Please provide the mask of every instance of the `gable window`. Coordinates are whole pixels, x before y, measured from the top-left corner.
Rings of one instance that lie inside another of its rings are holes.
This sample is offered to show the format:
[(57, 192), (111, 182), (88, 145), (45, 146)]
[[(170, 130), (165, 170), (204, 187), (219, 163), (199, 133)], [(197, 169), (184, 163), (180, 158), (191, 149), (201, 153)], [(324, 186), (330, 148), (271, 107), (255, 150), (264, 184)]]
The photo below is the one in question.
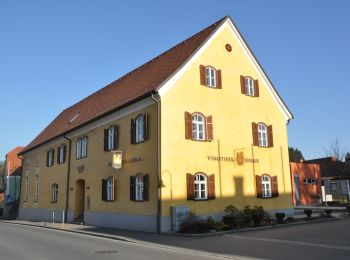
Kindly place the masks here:
[(102, 200), (105, 201), (114, 201), (116, 196), (115, 197), (116, 191), (116, 180), (112, 177), (110, 177), (106, 180), (102, 179)]
[(221, 89), (222, 88), (221, 77), (221, 70), (216, 70), (214, 67), (210, 66), (206, 66), (200, 65), (200, 84), (208, 87)]
[(87, 147), (88, 139), (85, 135), (84, 137), (80, 138), (77, 139), (76, 146), (76, 158), (79, 159), (87, 157)]
[(47, 151), (46, 163), (47, 167), (49, 167), (53, 166), (54, 162), (54, 151), (55, 150), (51, 149)]
[(144, 175), (140, 174), (139, 174), (134, 177), (135, 176), (130, 176), (130, 200), (135, 201), (148, 201), (149, 197), (149, 176), (146, 174)]
[(58, 184), (54, 184), (52, 185), (51, 196), (51, 203), (57, 203), (58, 199)]
[(253, 96), (254, 96), (254, 82), (252, 78), (248, 77), (246, 77), (245, 80), (246, 95)]
[(193, 175), (188, 173), (187, 176), (187, 199), (190, 200), (208, 200), (215, 199), (215, 176), (213, 175), (207, 176), (206, 174), (202, 173), (197, 173)]
[(277, 176), (275, 176), (271, 177), (271, 176), (267, 174), (264, 174), (260, 176), (257, 175), (256, 177), (256, 181), (257, 197), (260, 198), (268, 198), (279, 197), (278, 186)]
[(148, 139), (148, 115), (146, 114), (140, 114), (142, 115), (138, 115), (135, 119), (131, 119), (131, 143), (134, 144), (141, 143)]
[(29, 177), (25, 177), (25, 192), (24, 201), (28, 201), (29, 187)]
[(63, 164), (65, 162), (66, 156), (66, 147), (63, 143), (62, 145), (58, 147), (58, 152), (57, 163), (59, 164)]
[(36, 201), (36, 203), (39, 199), (39, 189), (40, 179), (39, 175), (36, 175), (35, 178), (35, 197), (34, 201)]
[(212, 116), (205, 117), (204, 115), (198, 112), (192, 114), (188, 112), (185, 112), (185, 138), (188, 139), (204, 141), (209, 141), (213, 140), (213, 131), (212, 120)]
[(259, 123), (258, 126), (258, 136), (259, 146), (267, 147), (268, 145), (267, 128), (265, 124)]
[(259, 123), (257, 124), (253, 122), (252, 124), (253, 144), (254, 146), (265, 147), (273, 147), (273, 136), (272, 125), (267, 126), (267, 125), (263, 123)]
[(242, 76), (241, 74), (240, 78), (241, 84), (241, 93), (252, 97), (259, 97), (259, 84), (258, 80), (254, 80), (254, 79), (248, 76)]

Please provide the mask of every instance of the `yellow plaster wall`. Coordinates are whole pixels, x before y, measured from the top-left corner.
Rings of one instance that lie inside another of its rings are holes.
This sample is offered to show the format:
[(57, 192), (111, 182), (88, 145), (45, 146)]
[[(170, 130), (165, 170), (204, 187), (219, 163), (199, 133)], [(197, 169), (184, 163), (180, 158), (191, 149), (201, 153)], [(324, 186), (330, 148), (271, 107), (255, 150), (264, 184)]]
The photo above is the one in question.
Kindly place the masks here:
[[(291, 188), (288, 161), (288, 148), (286, 124), (286, 120), (268, 92), (262, 80), (257, 73), (228, 28), (226, 27), (162, 98), (161, 130), (162, 174), (162, 209), (163, 215), (170, 215), (170, 206), (177, 205), (188, 205), (198, 213), (216, 213), (222, 211), (226, 205), (232, 204), (238, 207), (243, 207), (247, 205), (262, 205), (267, 209), (291, 207)], [(187, 201), (186, 192), (186, 173), (193, 174), (197, 172), (203, 172), (210, 175), (215, 173), (216, 199), (209, 201)], [(185, 139), (184, 111), (191, 112), (201, 112), (206, 116), (212, 115), (213, 121), (214, 140), (210, 142), (193, 141)], [(261, 175), (265, 173), (278, 176), (278, 182), (280, 195), (278, 198), (256, 199), (255, 175)], [(268, 148), (252, 147), (252, 122), (262, 122), (273, 126), (274, 148)], [(200, 85), (200, 76), (199, 65), (210, 65), (222, 71), (222, 89), (214, 89)], [(250, 76), (259, 80), (260, 90), (260, 97), (251, 97), (241, 94), (240, 75)], [(243, 167), (231, 162), (224, 162), (210, 161), (207, 156), (216, 156), (233, 157), (236, 149), (244, 152), (245, 158), (257, 158), (260, 163), (246, 163)], [(232, 52), (227, 52), (224, 46), (228, 43), (232, 45)]]

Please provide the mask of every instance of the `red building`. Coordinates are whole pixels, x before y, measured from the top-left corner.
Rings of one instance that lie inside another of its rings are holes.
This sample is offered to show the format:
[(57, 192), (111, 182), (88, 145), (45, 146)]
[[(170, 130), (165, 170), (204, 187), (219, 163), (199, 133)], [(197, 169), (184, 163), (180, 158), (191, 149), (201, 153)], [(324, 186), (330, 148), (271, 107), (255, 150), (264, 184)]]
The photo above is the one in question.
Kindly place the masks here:
[(320, 168), (319, 164), (301, 163), (290, 163), (291, 181), (292, 185), (293, 199), (293, 205), (307, 205), (318, 204), (322, 193), (321, 186), (321, 181)]

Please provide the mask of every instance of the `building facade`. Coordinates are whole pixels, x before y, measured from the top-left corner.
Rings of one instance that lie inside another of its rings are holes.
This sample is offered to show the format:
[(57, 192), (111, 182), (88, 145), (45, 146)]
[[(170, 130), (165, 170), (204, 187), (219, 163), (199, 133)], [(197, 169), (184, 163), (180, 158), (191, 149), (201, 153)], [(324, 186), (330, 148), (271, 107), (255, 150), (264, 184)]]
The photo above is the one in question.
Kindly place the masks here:
[(294, 205), (317, 205), (320, 203), (322, 192), (321, 187), (321, 183), (320, 166), (317, 164), (307, 164), (302, 162), (300, 163), (290, 163), (290, 169), (292, 182), (293, 202)]
[(292, 212), (292, 195), (288, 155), (287, 124), (293, 117), (230, 18), (226, 17), (193, 36), (64, 111), (22, 151), (24, 165), (22, 186), (20, 218), (29, 219), (51, 218), (52, 212), (59, 216), (66, 216), (68, 221), (83, 218), (85, 224), (156, 232), (169, 231), (172, 225), (171, 208), (184, 205), (202, 216), (219, 217), (225, 206), (232, 204), (238, 207), (258, 205), (272, 211)]

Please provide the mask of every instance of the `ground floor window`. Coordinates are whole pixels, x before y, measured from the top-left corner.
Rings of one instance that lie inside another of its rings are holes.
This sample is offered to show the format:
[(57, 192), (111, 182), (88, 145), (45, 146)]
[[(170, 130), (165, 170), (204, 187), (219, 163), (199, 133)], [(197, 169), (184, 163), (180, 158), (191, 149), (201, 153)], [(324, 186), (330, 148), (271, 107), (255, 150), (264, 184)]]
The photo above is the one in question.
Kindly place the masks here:
[(149, 197), (149, 176), (146, 174), (139, 174), (135, 176), (130, 176), (130, 200), (137, 201), (148, 201)]
[(53, 184), (52, 187), (51, 199), (51, 203), (57, 203), (58, 199), (58, 184)]

